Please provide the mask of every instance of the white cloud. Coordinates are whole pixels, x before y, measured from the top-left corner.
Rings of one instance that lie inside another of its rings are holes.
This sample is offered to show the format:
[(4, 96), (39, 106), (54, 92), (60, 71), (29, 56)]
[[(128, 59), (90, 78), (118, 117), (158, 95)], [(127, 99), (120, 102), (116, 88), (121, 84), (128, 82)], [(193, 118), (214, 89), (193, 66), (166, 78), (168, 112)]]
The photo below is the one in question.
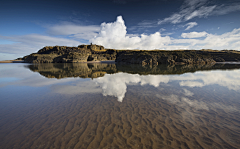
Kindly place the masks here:
[(205, 17), (209, 15), (210, 15), (210, 14), (214, 9), (216, 6), (216, 5), (212, 6), (207, 7), (203, 6), (198, 9), (193, 11), (194, 12), (188, 13), (187, 12), (184, 16), (184, 20), (187, 21), (193, 18), (197, 17), (202, 18), (200, 17)]
[[(226, 49), (232, 49), (236, 50), (240, 49), (240, 29), (234, 29), (233, 31), (225, 33), (221, 35), (216, 35), (205, 32), (206, 31), (198, 32), (182, 33), (182, 37), (188, 39), (175, 39), (168, 36), (163, 36), (158, 32), (148, 35), (140, 34), (142, 35), (130, 34), (132, 35), (127, 34), (126, 27), (123, 20), (120, 15), (115, 22), (111, 23), (101, 23), (101, 30), (99, 34), (94, 38), (90, 40), (93, 43), (102, 45), (107, 48), (124, 49), (142, 49), (146, 50), (161, 49), (165, 50), (188, 49), (215, 49), (219, 50)], [(190, 21), (189, 28), (197, 23), (191, 22)], [(199, 38), (202, 37), (201, 39), (190, 39), (193, 38)]]
[(232, 12), (236, 11), (240, 11), (240, 4), (238, 3), (233, 3), (230, 5), (209, 5), (210, 3), (206, 0), (185, 0), (183, 4), (180, 9), (180, 11), (175, 13), (168, 17), (160, 20), (159, 19), (158, 24), (170, 23), (175, 24), (187, 21), (197, 17), (200, 18), (207, 17), (213, 15), (223, 15)]
[(193, 32), (187, 33), (183, 33), (180, 35), (184, 38), (198, 38), (203, 37), (207, 35), (207, 32), (203, 31), (205, 32)]
[(48, 28), (48, 33), (52, 34), (53, 35), (66, 35), (79, 39), (84, 39), (88, 40), (92, 38), (97, 35), (100, 29), (100, 27), (95, 25), (84, 26), (80, 25), (65, 23), (66, 24), (55, 25)]
[(188, 27), (184, 30), (188, 30), (192, 28), (198, 24), (195, 22), (190, 22), (185, 25), (183, 25)]
[(103, 77), (97, 78), (92, 80), (95, 82), (102, 88), (103, 94), (104, 96), (108, 96), (106, 95), (117, 97), (119, 102), (122, 102), (126, 92), (127, 92), (127, 85), (131, 84), (132, 85), (138, 83), (143, 86), (144, 85), (151, 85), (155, 87), (158, 87), (160, 83), (168, 83), (169, 79), (169, 77), (167, 76), (149, 75), (145, 76), (141, 76), (137, 74), (119, 73), (115, 74), (107, 74)]
[(230, 13), (235, 11), (239, 11), (240, 9), (240, 4), (238, 3), (234, 3), (236, 4), (228, 5), (223, 5), (217, 7), (217, 9), (216, 7), (212, 13), (212, 15), (222, 15)]
[(182, 37), (185, 38), (197, 38), (206, 36), (205, 38), (201, 39), (173, 39), (172, 38), (171, 43), (176, 44), (186, 44), (188, 45), (190, 49), (218, 49), (216, 50), (229, 49), (240, 50), (240, 28), (236, 29), (234, 29), (230, 32), (227, 32), (223, 34), (219, 35), (211, 34), (204, 32), (196, 32), (186, 33), (182, 33)]
[(90, 81), (79, 81), (77, 80), (73, 83), (76, 83), (76, 85), (52, 85), (51, 89), (55, 92), (60, 94), (69, 95), (75, 95), (89, 93), (101, 93), (101, 88), (95, 84), (93, 83), (88, 82)]
[(115, 74), (107, 74), (103, 77), (97, 78), (93, 80), (97, 83), (97, 84), (101, 86), (103, 93), (104, 96), (110, 95), (108, 96), (113, 96), (117, 97), (119, 102), (122, 102), (124, 97), (127, 90), (127, 85), (125, 84), (134, 83), (138, 83), (140, 80), (139, 75), (133, 75), (125, 73), (119, 73)]
[[(143, 86), (144, 85), (150, 85), (156, 87), (160, 87), (158, 86), (162, 83), (166, 84), (173, 81), (178, 81), (180, 86), (184, 86), (192, 88), (195, 87), (201, 87), (209, 85), (217, 85), (225, 87), (231, 90), (239, 91), (240, 89), (240, 71), (238, 70), (236, 71), (221, 71), (221, 73), (218, 71), (204, 71), (193, 73), (188, 73), (181, 75), (178, 76), (174, 75), (175, 76), (169, 75), (145, 75), (122, 73), (110, 74), (106, 74), (105, 76), (98, 78), (92, 80), (97, 83), (102, 89), (103, 95), (106, 96), (113, 96), (118, 98), (118, 101), (122, 102), (126, 92), (127, 92), (127, 86), (129, 85), (133, 85), (138, 83)], [(190, 91), (186, 89), (182, 89), (184, 90), (180, 92), (185, 96), (191, 97), (195, 94)], [(190, 103), (190, 100), (188, 103), (193, 105), (197, 105), (196, 102)], [(176, 101), (177, 101), (175, 97), (170, 97)], [(185, 100), (186, 103), (189, 100)]]
[(101, 30), (99, 34), (94, 38), (89, 41), (96, 44), (98, 44), (103, 45), (108, 48), (125, 49), (147, 49), (145, 50), (152, 49), (159, 49), (164, 48), (164, 46), (170, 43), (170, 37), (168, 36), (162, 37), (159, 31), (153, 34), (149, 35), (142, 34), (139, 36), (130, 36), (127, 34), (126, 27), (124, 21), (121, 16), (118, 16), (116, 22), (110, 23), (102, 23), (101, 26)]
[(209, 110), (208, 106), (206, 105), (208, 104), (201, 101), (200, 102), (196, 100), (191, 100), (185, 97), (180, 98), (183, 99), (180, 101), (183, 101), (188, 104), (188, 105), (197, 109), (202, 109)]
[(205, 85), (201, 82), (195, 81), (183, 81), (179, 83), (181, 87), (182, 86), (195, 87), (202, 87)]
[(12, 44), (0, 44), (0, 51), (1, 53), (20, 54), (29, 54), (37, 51), (45, 46), (53, 46), (57, 45), (62, 46), (76, 46), (82, 44), (81, 42), (75, 40), (63, 38), (54, 37), (50, 36), (35, 34), (28, 34), (30, 35), (12, 36), (0, 36), (0, 38), (10, 40), (16, 42)]
[(184, 95), (187, 96), (193, 96), (195, 94), (190, 91), (186, 89), (182, 89), (184, 90)]
[[(62, 46), (77, 46), (83, 44), (78, 39), (87, 39), (91, 38), (89, 41), (93, 43), (102, 45), (107, 48), (124, 49), (140, 49), (147, 50), (160, 49), (165, 50), (188, 49), (215, 49), (220, 50), (225, 49), (229, 49), (240, 50), (240, 28), (237, 28), (229, 32), (220, 35), (207, 33), (206, 31), (198, 32), (182, 33), (182, 37), (187, 39), (176, 39), (169, 36), (164, 36), (159, 32), (154, 33), (149, 35), (143, 34), (127, 34), (127, 28), (121, 16), (119, 16), (115, 22), (109, 23), (102, 23), (100, 27), (94, 26), (79, 26), (70, 24), (56, 25), (48, 28), (47, 32), (53, 35), (50, 36), (48, 35), (32, 34), (16, 36), (1, 36), (0, 34), (0, 39), (7, 40), (12, 43), (6, 44), (0, 44), (0, 53), (14, 54), (18, 57), (26, 55), (37, 51), (45, 46), (53, 46), (57, 45)], [(187, 30), (197, 25), (196, 21), (185, 24)], [(61, 35), (68, 36), (68, 38), (58, 37), (51, 36), (54, 35)], [(188, 7), (194, 7), (189, 4)], [(203, 37), (199, 39), (192, 39), (194, 38), (198, 38)], [(100, 33), (96, 34), (97, 30)], [(194, 2), (200, 5), (200, 3)]]
[(181, 7), (180, 11), (171, 15), (171, 16), (158, 21), (158, 24), (170, 23), (175, 24), (187, 21), (192, 19), (196, 17), (198, 17), (200, 18), (209, 16), (211, 13), (216, 7), (216, 5), (210, 6), (205, 6), (206, 4), (206, 0), (192, 0), (194, 1), (185, 0), (184, 4)]

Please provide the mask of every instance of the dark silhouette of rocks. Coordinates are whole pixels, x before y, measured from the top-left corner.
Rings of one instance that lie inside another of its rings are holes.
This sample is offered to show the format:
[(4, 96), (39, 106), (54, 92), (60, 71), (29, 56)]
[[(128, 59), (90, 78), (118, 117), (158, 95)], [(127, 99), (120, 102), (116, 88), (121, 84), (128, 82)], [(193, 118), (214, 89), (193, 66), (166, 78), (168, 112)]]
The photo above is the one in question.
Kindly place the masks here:
[(120, 72), (124, 72), (133, 74), (148, 75), (155, 75), (162, 74), (160, 75), (169, 74), (183, 74), (189, 72), (194, 72), (204, 70), (214, 70), (219, 69), (223, 70), (232, 69), (239, 69), (240, 65), (238, 64), (221, 64), (213, 63), (205, 65), (198, 64), (196, 65), (140, 65), (136, 64), (130, 65), (126, 64), (102, 63), (61, 63), (63, 64), (57, 63), (49, 63), (45, 64), (36, 64), (28, 65), (24, 66), (26, 67), (32, 71), (37, 72), (44, 76), (48, 78), (57, 78), (59, 79), (69, 77), (92, 78), (102, 77), (106, 74), (112, 74)]
[(161, 50), (145, 51), (146, 50), (136, 51), (125, 50), (117, 53), (116, 60), (117, 63), (125, 63), (140, 64), (144, 65), (151, 64), (149, 65), (168, 64), (208, 64), (217, 62), (234, 61), (240, 61), (240, 52), (234, 51), (224, 51), (204, 50), (181, 50), (165, 51)]
[(58, 78), (58, 79), (70, 77), (90, 78), (95, 78), (104, 76), (107, 72), (109, 74), (118, 72), (117, 71), (116, 66), (115, 64), (101, 63), (102, 64), (96, 63), (90, 63), (92, 64), (84, 63), (47, 63), (43, 64), (36, 64), (24, 66), (30, 69), (32, 71), (37, 72), (44, 76), (48, 78)]

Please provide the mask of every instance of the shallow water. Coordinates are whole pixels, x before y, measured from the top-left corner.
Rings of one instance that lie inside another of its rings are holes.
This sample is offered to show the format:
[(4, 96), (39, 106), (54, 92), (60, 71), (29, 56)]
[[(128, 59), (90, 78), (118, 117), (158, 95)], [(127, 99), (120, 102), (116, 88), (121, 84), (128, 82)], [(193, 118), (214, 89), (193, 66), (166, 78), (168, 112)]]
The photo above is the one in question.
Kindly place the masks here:
[(81, 64), (41, 64), (37, 65), (23, 64), (0, 64), (0, 148), (4, 149), (13, 148), (84, 148), (94, 149), (101, 148), (222, 148), (240, 148), (240, 64), (192, 65), (183, 65), (177, 66), (169, 65), (149, 66), (105, 64), (91, 64), (83, 63)]

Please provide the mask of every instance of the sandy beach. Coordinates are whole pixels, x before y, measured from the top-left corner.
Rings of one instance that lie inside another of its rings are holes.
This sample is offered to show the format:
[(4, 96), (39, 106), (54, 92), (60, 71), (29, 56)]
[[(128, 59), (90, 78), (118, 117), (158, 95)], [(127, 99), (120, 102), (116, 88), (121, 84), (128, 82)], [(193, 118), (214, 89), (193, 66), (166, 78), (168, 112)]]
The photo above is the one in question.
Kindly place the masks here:
[(5, 61), (0, 61), (0, 63), (23, 63), (25, 61), (21, 60), (3, 60)]
[[(115, 63), (115, 60), (108, 60), (104, 61), (95, 61), (81, 62), (84, 63)], [(0, 61), (0, 63), (22, 63), (25, 61), (21, 60), (3, 60), (5, 61)]]
[[(1, 117), (3, 118), (0, 124), (1, 128), (0, 137), (0, 148), (10, 148), (14, 149), (35, 148), (53, 149), (55, 148), (64, 149), (68, 148), (85, 149), (99, 149), (120, 148), (124, 149), (155, 148), (190, 148), (194, 149), (211, 148), (227, 148), (235, 149), (240, 148), (240, 143), (238, 139), (240, 134), (239, 116), (232, 115), (226, 111), (213, 110), (209, 111), (201, 110), (187, 109), (152, 95), (153, 91), (149, 90), (147, 91), (141, 87), (130, 87), (126, 97), (121, 103), (109, 96), (103, 96), (100, 94), (87, 94), (79, 96), (67, 96), (57, 95), (53, 96), (45, 95), (38, 100), (29, 99), (22, 103), (23, 109), (18, 108), (17, 104), (13, 111)], [(203, 94), (211, 95), (210, 91)], [(6, 110), (9, 106), (1, 110)], [(199, 92), (199, 95), (203, 93)]]

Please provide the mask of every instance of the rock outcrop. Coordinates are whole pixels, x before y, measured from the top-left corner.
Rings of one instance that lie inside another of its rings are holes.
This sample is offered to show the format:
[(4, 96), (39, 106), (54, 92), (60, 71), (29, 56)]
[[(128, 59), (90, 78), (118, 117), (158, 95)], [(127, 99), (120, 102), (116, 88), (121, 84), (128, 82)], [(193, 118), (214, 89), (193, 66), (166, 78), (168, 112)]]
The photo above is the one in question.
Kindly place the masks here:
[(103, 46), (90, 44), (92, 45), (80, 45), (77, 47), (58, 46), (50, 47), (48, 46), (43, 48), (36, 53), (31, 54), (22, 58), (23, 62), (32, 63), (73, 63), (95, 61), (99, 61), (114, 60), (118, 63), (125, 63), (147, 65), (170, 64), (208, 64), (217, 62), (234, 61), (240, 61), (240, 52), (232, 50), (224, 50), (220, 51), (214, 50), (168, 50), (170, 51), (162, 50), (150, 50), (152, 51), (144, 50), (123, 50), (105, 49)]
[(139, 64), (146, 65), (171, 64), (208, 64), (217, 62), (234, 61), (240, 61), (240, 53), (238, 52), (224, 51), (217, 51), (193, 50), (181, 50), (167, 51), (158, 50), (150, 51), (132, 51), (128, 51), (124, 50), (126, 51), (119, 51), (117, 55), (116, 62), (121, 63), (126, 63)]
[(92, 61), (94, 61), (115, 60), (116, 58), (116, 51), (111, 49), (106, 49), (105, 50), (103, 46), (93, 45), (81, 45), (77, 47), (57, 46), (52, 47), (48, 46), (43, 48), (38, 51), (37, 53), (33, 53), (23, 58), (24, 62), (33, 63), (74, 63)]

